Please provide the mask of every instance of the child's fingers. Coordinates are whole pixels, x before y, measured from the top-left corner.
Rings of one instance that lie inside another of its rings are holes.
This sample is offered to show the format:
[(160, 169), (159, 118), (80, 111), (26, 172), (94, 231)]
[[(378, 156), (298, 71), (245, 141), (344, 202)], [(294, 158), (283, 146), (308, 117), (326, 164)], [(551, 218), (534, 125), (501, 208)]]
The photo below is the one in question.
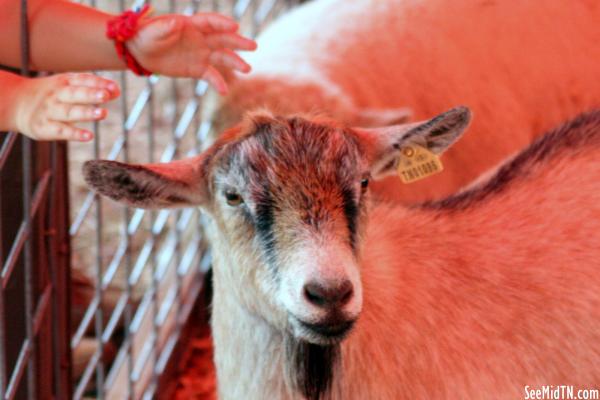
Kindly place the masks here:
[(96, 75), (88, 73), (72, 73), (68, 75), (68, 83), (73, 86), (81, 86), (102, 88), (111, 91), (118, 89), (117, 83), (112, 80)]
[(153, 17), (145, 22), (140, 29), (141, 34), (145, 38), (143, 39), (151, 43), (164, 40), (170, 35), (181, 30), (186, 17), (178, 15), (165, 15), (163, 16)]
[(193, 24), (204, 32), (235, 32), (238, 28), (238, 24), (234, 20), (230, 18), (217, 13), (198, 13), (190, 17)]
[(67, 140), (88, 141), (93, 139), (93, 133), (87, 130), (77, 128), (71, 125), (60, 122), (50, 121), (44, 125), (39, 135), (41, 140)]
[(206, 37), (206, 41), (210, 49), (227, 48), (237, 50), (247, 50), (249, 51), (257, 49), (257, 45), (255, 41), (248, 38), (242, 36), (236, 33), (219, 33), (215, 34), (211, 34)]
[(74, 86), (81, 86), (100, 89), (104, 89), (108, 91), (112, 99), (117, 97), (120, 93), (119, 87), (117, 83), (112, 80), (108, 79), (95, 75), (87, 73), (73, 73), (68, 75), (67, 81), (69, 85)]
[(225, 95), (227, 92), (227, 85), (224, 79), (220, 73), (212, 66), (208, 66), (203, 74), (201, 78), (205, 80), (215, 88), (221, 95)]
[(210, 54), (209, 58), (209, 62), (213, 65), (220, 66), (246, 73), (250, 71), (251, 67), (237, 54), (231, 50), (227, 49), (222, 49), (224, 50), (215, 51)]
[(56, 94), (58, 100), (65, 103), (92, 104), (96, 104), (105, 102), (111, 100), (111, 96), (107, 89), (100, 89), (81, 86), (67, 86), (58, 90), (57, 95)]
[(55, 121), (68, 122), (79, 122), (96, 121), (105, 118), (107, 113), (105, 109), (99, 108), (93, 106), (62, 103), (53, 104), (48, 112), (48, 118)]

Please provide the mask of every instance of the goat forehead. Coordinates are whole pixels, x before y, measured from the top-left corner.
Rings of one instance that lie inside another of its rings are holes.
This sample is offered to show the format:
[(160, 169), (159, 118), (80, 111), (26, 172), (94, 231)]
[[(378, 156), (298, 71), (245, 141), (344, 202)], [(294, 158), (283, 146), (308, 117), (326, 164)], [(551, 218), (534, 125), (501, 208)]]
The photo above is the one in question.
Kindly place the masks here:
[(334, 205), (342, 190), (354, 182), (359, 168), (356, 147), (344, 132), (334, 129), (317, 125), (304, 124), (293, 125), (277, 130), (263, 129), (247, 141), (246, 161), (253, 176), (248, 180), (263, 188), (267, 186), (275, 200), (282, 200), (301, 209), (320, 209), (329, 208)]
[(270, 123), (263, 123), (254, 127), (255, 132), (233, 147), (227, 158), (227, 169), (235, 171), (234, 175), (240, 175), (248, 186), (261, 191), (267, 186), (274, 193), (293, 192), (298, 193), (300, 198), (321, 197), (325, 194), (338, 192), (340, 186), (352, 184), (356, 179), (361, 168), (358, 147), (353, 137), (343, 130), (323, 124), (319, 124), (297, 118), (286, 120), (274, 120)]

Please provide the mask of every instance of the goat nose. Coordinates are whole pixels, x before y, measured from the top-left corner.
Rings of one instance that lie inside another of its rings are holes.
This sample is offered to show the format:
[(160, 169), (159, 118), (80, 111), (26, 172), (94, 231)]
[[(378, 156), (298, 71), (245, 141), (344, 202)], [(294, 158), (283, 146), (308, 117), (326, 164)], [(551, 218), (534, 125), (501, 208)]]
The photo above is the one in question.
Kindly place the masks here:
[(304, 295), (308, 302), (316, 306), (323, 308), (330, 308), (339, 307), (347, 304), (352, 297), (353, 293), (353, 284), (348, 280), (344, 280), (343, 282), (333, 285), (324, 285), (318, 282), (310, 282), (304, 285)]

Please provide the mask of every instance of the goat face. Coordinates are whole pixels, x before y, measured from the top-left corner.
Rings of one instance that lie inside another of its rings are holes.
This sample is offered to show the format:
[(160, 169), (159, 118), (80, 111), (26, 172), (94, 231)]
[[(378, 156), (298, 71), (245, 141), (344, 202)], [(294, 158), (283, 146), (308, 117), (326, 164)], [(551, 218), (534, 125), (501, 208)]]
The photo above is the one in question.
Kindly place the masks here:
[(225, 291), (251, 313), (265, 320), (280, 330), (289, 332), (297, 339), (320, 345), (336, 343), (348, 333), (362, 308), (362, 290), (360, 276), (361, 237), (366, 221), (368, 181), (395, 171), (403, 144), (417, 143), (436, 153), (442, 152), (461, 134), (470, 118), (468, 110), (459, 107), (427, 122), (372, 130), (341, 128), (332, 123), (298, 118), (278, 118), (268, 115), (253, 115), (243, 127), (231, 130), (203, 154), (195, 158), (171, 163), (134, 166), (108, 161), (87, 162), (84, 171), (87, 182), (101, 193), (138, 207), (199, 205), (212, 217), (209, 229), (215, 256), (215, 291)]
[[(212, 212), (219, 237), (215, 242), (223, 243), (234, 258), (227, 263), (247, 270), (240, 276), (240, 271), (231, 271), (226, 280), (236, 282), (244, 305), (277, 326), (292, 332), (294, 336), (314, 343), (325, 344), (337, 341), (348, 332), (361, 311), (362, 299), (358, 258), (360, 254), (360, 233), (364, 223), (368, 169), (360, 154), (359, 143), (349, 132), (330, 124), (310, 122), (301, 118), (281, 119), (255, 115), (241, 139), (227, 145), (214, 156), (212, 171)], [(224, 254), (216, 249), (215, 254)]]

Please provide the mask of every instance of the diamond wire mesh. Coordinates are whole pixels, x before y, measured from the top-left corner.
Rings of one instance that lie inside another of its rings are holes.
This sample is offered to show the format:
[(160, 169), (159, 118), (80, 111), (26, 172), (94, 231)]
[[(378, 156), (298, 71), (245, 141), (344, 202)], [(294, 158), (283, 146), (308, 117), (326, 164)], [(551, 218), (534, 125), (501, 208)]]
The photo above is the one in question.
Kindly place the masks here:
[[(161, 77), (140, 78), (127, 73), (100, 73), (120, 81), (122, 93), (120, 103), (110, 104), (109, 119), (93, 126), (97, 136), (92, 147), (74, 143), (70, 145), (70, 171), (72, 214), (73, 219), (70, 229), (73, 257), (73, 275), (80, 278), (73, 294), (75, 311), (71, 347), (74, 357), (74, 399), (91, 398), (105, 399), (153, 398), (159, 386), (159, 382), (202, 285), (204, 274), (210, 265), (210, 255), (202, 233), (202, 217), (197, 209), (171, 210), (152, 212), (122, 207), (100, 198), (89, 191), (81, 181), (81, 165), (85, 160), (93, 158), (117, 159), (128, 162), (164, 162), (198, 153), (211, 128), (211, 122), (202, 118), (208, 87), (204, 82), (187, 79), (174, 80)], [(268, 21), (294, 2), (287, 0), (187, 1), (162, 0), (151, 2), (157, 13), (174, 12), (189, 14), (198, 11), (216, 11), (233, 16), (240, 21), (243, 34), (254, 36)], [(91, 0), (90, 5), (115, 13), (144, 3), (121, 1), (117, 4), (108, 0)]]

